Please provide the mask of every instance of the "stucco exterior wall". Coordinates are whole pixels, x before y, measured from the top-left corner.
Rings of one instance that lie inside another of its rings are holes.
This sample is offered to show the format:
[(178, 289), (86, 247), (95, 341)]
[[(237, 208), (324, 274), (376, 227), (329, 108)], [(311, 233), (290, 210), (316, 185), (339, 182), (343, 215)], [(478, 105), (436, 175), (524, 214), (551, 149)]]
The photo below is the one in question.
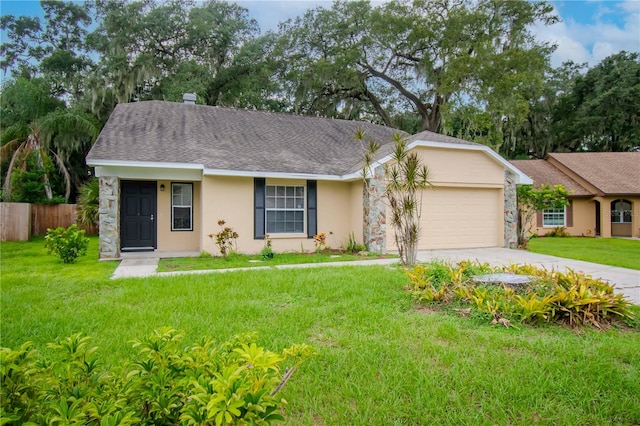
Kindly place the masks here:
[[(573, 236), (596, 237), (596, 201), (600, 201), (600, 237), (607, 238), (614, 236), (620, 232), (640, 239), (640, 197), (623, 197), (615, 196), (613, 197), (579, 198), (572, 198), (573, 221), (572, 226), (566, 226), (566, 232)], [(628, 200), (632, 202), (632, 224), (611, 224), (611, 202), (621, 198)], [(533, 233), (543, 236), (555, 228), (539, 226), (534, 216), (531, 229)]]
[[(219, 251), (213, 240), (207, 235), (217, 233), (221, 229), (216, 222), (221, 219), (226, 220), (226, 225), (234, 229), (239, 235), (237, 242), (237, 251), (243, 253), (259, 253), (264, 246), (264, 239), (254, 240), (254, 178), (238, 177), (204, 176), (202, 183), (202, 215), (203, 221), (201, 230), (202, 250), (218, 256)], [(338, 248), (347, 241), (349, 233), (353, 231), (358, 235), (358, 223), (354, 223), (353, 218), (358, 214), (354, 212), (354, 184), (349, 182), (317, 181), (318, 221), (318, 233), (324, 232), (327, 237), (327, 245)], [(272, 247), (275, 252), (308, 251), (315, 250), (314, 241), (305, 234), (270, 234), (272, 241)], [(266, 184), (289, 185), (306, 185), (306, 180), (284, 179), (267, 179)], [(359, 202), (361, 205), (361, 192)]]
[[(199, 182), (161, 180), (157, 182), (157, 237), (158, 251), (200, 251), (200, 246), (202, 220), (201, 209), (201, 183)], [(193, 226), (191, 231), (171, 231), (171, 225), (172, 215), (171, 208), (171, 183), (193, 183), (193, 215), (192, 220)], [(164, 191), (161, 191), (161, 185), (164, 185)]]
[[(352, 201), (352, 186), (350, 183), (327, 181), (318, 181), (318, 233), (324, 232), (326, 236), (327, 245), (333, 248), (342, 248), (346, 245), (349, 233), (353, 232), (357, 235), (358, 227), (358, 223), (353, 221), (354, 217), (351, 210), (356, 210), (360, 213), (362, 209), (354, 205)], [(361, 195), (357, 203), (361, 206), (362, 204)], [(362, 220), (362, 216), (360, 216), (360, 224)]]
[(419, 147), (414, 149), (423, 163), (429, 168), (431, 181), (434, 185), (445, 186), (488, 187), (502, 188), (504, 184), (504, 166), (500, 164), (481, 151), (468, 151), (457, 149)]
[(363, 231), (363, 216), (364, 212), (363, 205), (363, 184), (361, 180), (352, 182), (349, 184), (350, 196), (350, 221), (357, 244), (364, 244)]
[[(456, 149), (421, 147), (415, 149), (421, 160), (430, 170), (430, 179), (434, 187), (424, 191), (421, 224), (421, 237), (418, 245), (419, 249), (492, 247), (502, 247), (505, 243), (505, 221), (504, 196), (505, 174), (504, 166), (480, 151), (467, 151)], [(388, 224), (387, 229), (387, 249), (396, 251), (393, 225)]]

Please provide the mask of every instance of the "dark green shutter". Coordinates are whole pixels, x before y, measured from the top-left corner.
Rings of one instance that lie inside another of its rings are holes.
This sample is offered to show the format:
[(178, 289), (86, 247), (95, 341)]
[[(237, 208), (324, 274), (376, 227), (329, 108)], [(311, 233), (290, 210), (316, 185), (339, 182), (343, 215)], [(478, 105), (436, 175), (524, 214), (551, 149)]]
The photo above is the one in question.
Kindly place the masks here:
[(254, 239), (264, 239), (265, 233), (265, 198), (266, 180), (263, 178), (255, 178), (254, 181)]
[(307, 217), (308, 233), (308, 237), (311, 238), (318, 233), (317, 228), (317, 181), (313, 180), (307, 180)]

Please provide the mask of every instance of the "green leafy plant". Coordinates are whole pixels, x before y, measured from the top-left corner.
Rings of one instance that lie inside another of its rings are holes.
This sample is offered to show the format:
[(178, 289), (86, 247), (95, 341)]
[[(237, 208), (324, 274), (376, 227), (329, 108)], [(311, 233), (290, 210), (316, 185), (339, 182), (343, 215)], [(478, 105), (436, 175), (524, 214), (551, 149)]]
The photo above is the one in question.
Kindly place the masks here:
[(155, 331), (149, 336), (132, 343), (139, 353), (132, 361), (112, 368), (103, 367), (97, 357), (97, 347), (91, 346), (89, 337), (76, 334), (48, 345), (58, 355), (52, 360), (40, 356), (28, 341), (18, 349), (1, 348), (0, 389), (0, 411), (3, 424), (76, 424), (95, 425), (174, 424), (195, 425), (268, 424), (284, 420), (279, 411), (287, 402), (276, 395), (301, 363), (316, 352), (309, 345), (294, 345), (277, 354), (255, 344), (256, 334), (241, 335), (217, 345), (210, 338), (205, 338), (195, 345), (181, 346), (183, 335), (177, 330), (167, 327)]
[(77, 220), (81, 225), (88, 226), (97, 225), (99, 217), (99, 181), (97, 177), (96, 176), (81, 186), (77, 204)]
[(518, 233), (518, 245), (525, 246), (531, 232), (532, 224), (537, 211), (548, 209), (559, 209), (563, 208), (569, 204), (568, 198), (569, 192), (561, 185), (556, 185), (552, 187), (549, 185), (543, 185), (534, 189), (531, 185), (519, 185), (517, 188), (518, 210), (519, 214)]
[(366, 251), (366, 245), (357, 243), (354, 232), (351, 232), (348, 237), (348, 239), (345, 247), (345, 251), (348, 253), (359, 253), (365, 251)]
[(230, 254), (236, 246), (236, 241), (239, 236), (232, 228), (224, 226), (227, 223), (223, 220), (219, 220), (217, 223), (222, 229), (221, 231), (215, 234), (209, 234), (209, 237), (215, 240), (215, 242), (219, 249), (222, 256), (228, 259)]
[[(494, 323), (512, 327), (511, 320), (525, 323), (552, 322), (574, 326), (592, 325), (598, 328), (616, 321), (622, 321), (631, 324), (635, 317), (633, 305), (625, 299), (623, 295), (615, 294), (612, 286), (603, 281), (570, 269), (564, 273), (531, 265), (512, 264), (499, 270), (488, 265), (477, 262), (462, 261), (451, 265), (440, 262), (417, 266), (406, 272), (410, 281), (409, 291), (418, 303), (446, 303), (455, 299), (460, 303), (469, 304), (478, 311), (491, 317)], [(535, 278), (531, 283), (515, 288), (505, 285), (479, 285), (470, 278), (474, 275), (491, 273), (501, 272), (525, 275)]]
[(76, 260), (78, 256), (85, 255), (88, 249), (89, 239), (85, 235), (85, 230), (78, 230), (77, 225), (73, 224), (68, 228), (59, 227), (55, 229), (48, 229), (45, 238), (45, 248), (47, 248), (49, 254), (53, 254), (62, 259), (64, 263), (72, 263)]
[(268, 234), (265, 234), (265, 244), (262, 250), (261, 251), (261, 256), (262, 260), (268, 260), (273, 259), (274, 255), (274, 252), (272, 248), (272, 241)]
[(570, 234), (567, 232), (565, 227), (559, 226), (548, 232), (543, 236), (548, 237), (568, 237)]

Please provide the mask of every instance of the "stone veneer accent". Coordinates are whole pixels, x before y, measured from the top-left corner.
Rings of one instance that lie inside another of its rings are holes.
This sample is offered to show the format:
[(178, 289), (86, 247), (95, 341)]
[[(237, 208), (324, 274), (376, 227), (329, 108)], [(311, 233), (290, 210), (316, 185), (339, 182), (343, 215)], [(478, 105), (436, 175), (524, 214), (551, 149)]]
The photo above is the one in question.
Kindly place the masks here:
[(516, 178), (515, 174), (509, 170), (505, 170), (504, 191), (504, 246), (510, 248), (517, 248), (517, 227), (518, 215), (517, 202), (516, 183), (515, 185)]
[(112, 176), (105, 176), (99, 178), (99, 255), (100, 259), (115, 259), (120, 257), (120, 236), (119, 232), (120, 212), (119, 203), (120, 197), (119, 178)]
[(364, 209), (363, 228), (364, 243), (368, 251), (381, 254), (386, 254), (386, 205), (384, 201), (385, 187), (385, 175), (383, 166), (380, 166), (375, 169), (372, 177), (367, 180), (368, 184), (365, 184), (363, 188), (363, 207)]

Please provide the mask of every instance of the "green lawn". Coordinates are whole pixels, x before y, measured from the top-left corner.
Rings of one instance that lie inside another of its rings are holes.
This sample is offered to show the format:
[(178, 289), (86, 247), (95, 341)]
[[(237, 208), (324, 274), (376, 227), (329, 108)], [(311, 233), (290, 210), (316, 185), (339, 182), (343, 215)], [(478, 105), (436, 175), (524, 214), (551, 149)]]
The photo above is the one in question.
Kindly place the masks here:
[(30, 339), (46, 354), (46, 343), (79, 331), (93, 337), (107, 363), (113, 363), (133, 353), (129, 342), (167, 324), (185, 331), (188, 343), (207, 335), (223, 340), (244, 331), (258, 331), (260, 343), (269, 349), (280, 350), (296, 342), (313, 344), (319, 353), (300, 367), (281, 393), (289, 403), (284, 414), (289, 425), (392, 425), (559, 424), (566, 425), (640, 423), (640, 332), (612, 328), (604, 333), (593, 329), (571, 330), (555, 327), (509, 329), (489, 326), (486, 322), (416, 309), (405, 288), (408, 279), (399, 267), (370, 266), (311, 269), (244, 271), (221, 274), (110, 280), (115, 262), (97, 262), (97, 240), (91, 241), (90, 257), (81, 258), (77, 264), (67, 266), (44, 252), (41, 239), (33, 243), (3, 243), (1, 247), (1, 346), (14, 347)]
[(608, 265), (640, 270), (640, 241), (627, 239), (611, 238), (556, 237), (557, 238), (534, 238), (529, 241), (528, 248), (532, 252), (585, 261)]
[(377, 256), (372, 254), (366, 255), (351, 254), (347, 253), (325, 252), (318, 253), (313, 252), (309, 253), (276, 253), (272, 259), (265, 260), (259, 255), (231, 254), (228, 259), (220, 256), (212, 256), (206, 255), (198, 257), (176, 258), (171, 258), (161, 259), (158, 266), (158, 272), (195, 270), (208, 270), (252, 267), (263, 266), (272, 266), (288, 264), (322, 263), (331, 262), (356, 261), (384, 258), (399, 257), (396, 255), (391, 255)]

